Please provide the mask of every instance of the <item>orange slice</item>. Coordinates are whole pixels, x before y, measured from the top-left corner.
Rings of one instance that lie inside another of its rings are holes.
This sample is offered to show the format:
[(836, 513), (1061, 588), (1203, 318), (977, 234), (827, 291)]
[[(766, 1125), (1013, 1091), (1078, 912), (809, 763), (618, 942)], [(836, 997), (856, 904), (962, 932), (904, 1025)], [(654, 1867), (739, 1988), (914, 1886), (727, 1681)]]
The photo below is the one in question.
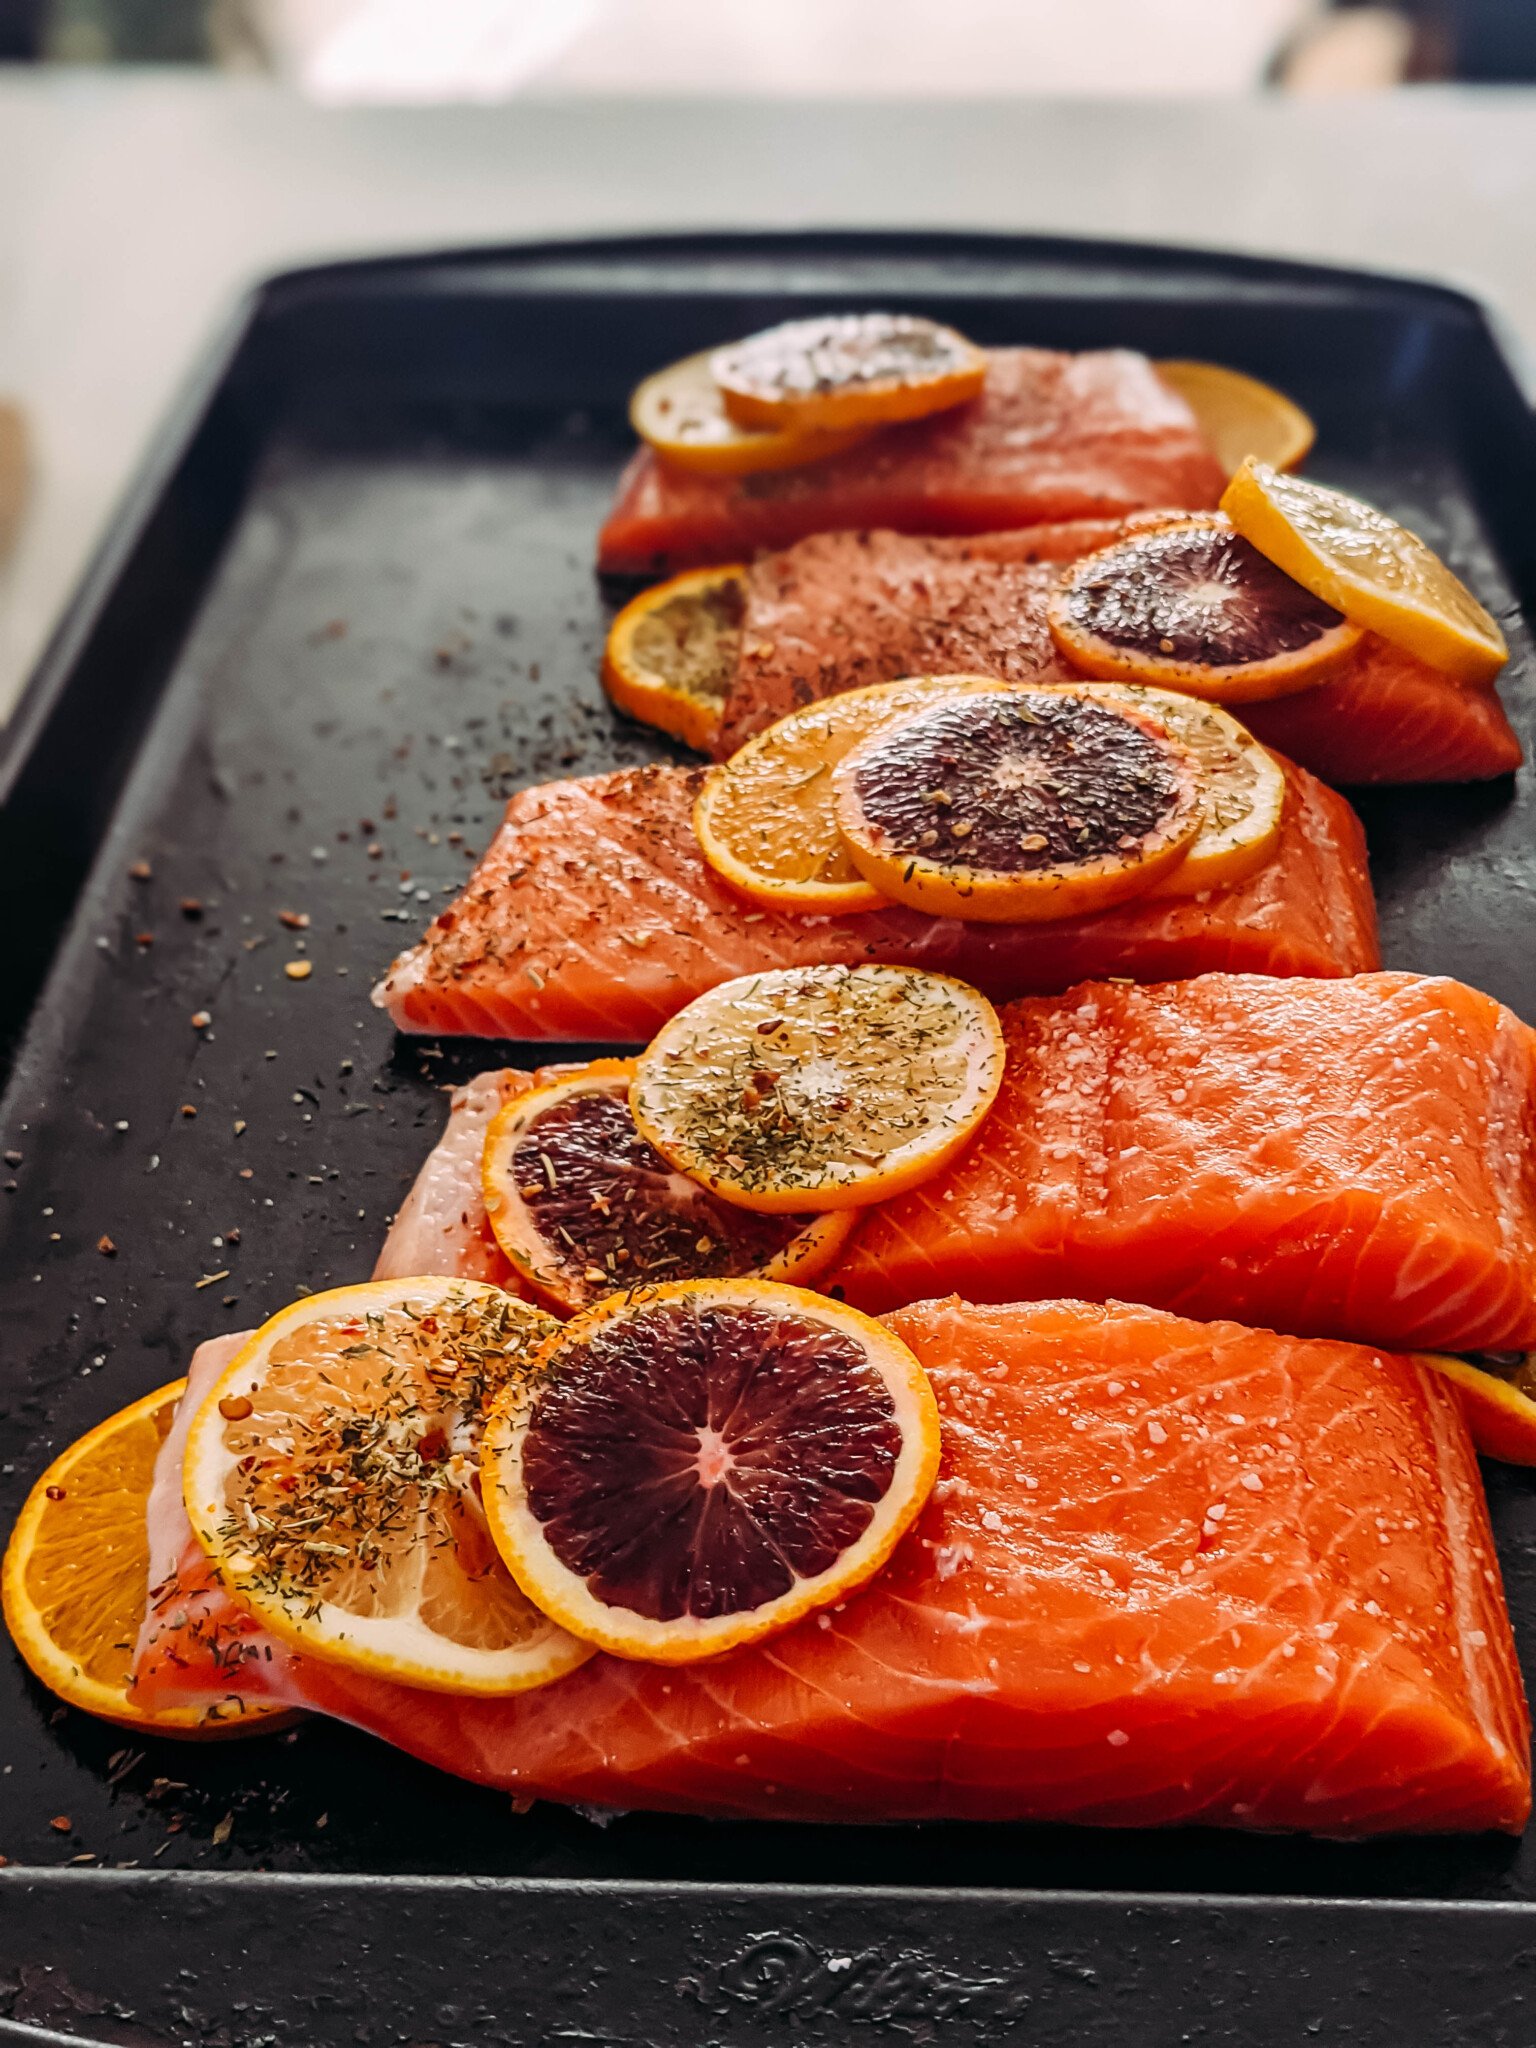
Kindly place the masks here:
[(715, 351), (709, 365), (730, 417), (746, 427), (828, 430), (871, 427), (924, 416), (963, 403), (979, 394), (988, 368), (986, 355), (952, 328), (917, 316), (874, 314), (823, 316), (787, 322)]
[(509, 1102), (487, 1129), (482, 1173), (486, 1207), (496, 1237), (514, 1268), (553, 1307), (568, 1314), (629, 1286), (698, 1278), (755, 1277), (804, 1282), (829, 1266), (858, 1222), (856, 1211), (767, 1216), (723, 1202), (670, 1166), (637, 1130), (628, 1102), (636, 1062), (606, 1059)]
[(1085, 676), (1149, 684), (1228, 702), (1253, 701), (1289, 694), (1324, 680), (1354, 653), (1361, 630), (1279, 568), (1218, 516), (1172, 521), (1132, 535), (1076, 562), (1064, 573), (1051, 597), (1046, 617), (1060, 654)]
[(694, 830), (708, 863), (741, 894), (772, 908), (839, 916), (880, 907), (887, 899), (858, 873), (837, 827), (831, 772), (847, 753), (881, 725), (937, 699), (982, 688), (996, 690), (998, 679), (959, 674), (914, 677), (846, 692), (787, 715), (745, 744), (729, 761), (709, 771), (693, 809)]
[(745, 599), (744, 570), (738, 565), (688, 571), (641, 593), (618, 613), (608, 635), (601, 671), (603, 685), (611, 700), (626, 713), (704, 752), (712, 745), (739, 655)]
[(889, 899), (930, 914), (988, 922), (1040, 921), (1098, 911), (1142, 893), (1184, 859), (1201, 828), (1205, 792), (1198, 760), (1145, 706), (1101, 701), (1085, 690), (998, 690), (957, 697), (884, 726), (846, 756), (833, 775), (839, 829), (855, 866)]
[(1460, 1393), (1463, 1411), (1475, 1445), (1481, 1455), (1515, 1465), (1536, 1466), (1536, 1353), (1512, 1353), (1471, 1357), (1420, 1353), (1420, 1362), (1452, 1380)]
[(1219, 706), (1174, 692), (1129, 685), (1101, 683), (1075, 686), (1080, 693), (1100, 701), (1147, 709), (1197, 758), (1205, 780), (1201, 829), (1183, 859), (1147, 893), (1154, 896), (1183, 895), (1232, 886), (1268, 863), (1279, 841), (1287, 789), (1285, 775), (1277, 761), (1236, 718)]
[(675, 363), (645, 379), (631, 396), (630, 419), (635, 431), (668, 466), (706, 474), (734, 476), (803, 466), (853, 447), (870, 430), (855, 426), (831, 431), (792, 425), (769, 424), (765, 428), (740, 423), (731, 416), (711, 370), (712, 352), (706, 351)]
[(1281, 471), (1295, 468), (1306, 458), (1317, 436), (1313, 420), (1284, 394), (1257, 379), (1224, 366), (1197, 360), (1162, 360), (1156, 364), (1160, 378), (1189, 404), (1214, 455), (1230, 475), (1249, 455)]
[(881, 1568), (933, 1489), (940, 1456), (940, 1418), (929, 1382), (914, 1355), (879, 1322), (801, 1289), (747, 1281), (704, 1281), (657, 1287), (601, 1304), (566, 1327), (527, 1398), (498, 1402), (486, 1436), (486, 1499), (492, 1530), (506, 1565), (529, 1598), (564, 1629), (617, 1656), (673, 1664), (711, 1657), (761, 1639), (852, 1593)]
[(990, 1111), (1002, 1078), (1004, 1055), (1000, 1026), (990, 1003), (966, 983), (904, 967), (804, 966), (741, 977), (698, 997), (665, 1026), (638, 1061), (630, 1098), (636, 1124), (655, 1149), (681, 1172), (732, 1203), (769, 1214), (857, 1208), (919, 1184), (957, 1155)]
[(33, 1487), (9, 1540), (3, 1568), (3, 1613), (14, 1643), (37, 1678), (67, 1703), (114, 1723), (148, 1734), (212, 1738), (269, 1732), (298, 1718), (288, 1709), (257, 1705), (237, 1709), (185, 1705), (148, 1712), (136, 1705), (131, 1683), (135, 1646), (144, 1613), (150, 1560), (145, 1516), (154, 1467), (187, 1382), (178, 1379), (108, 1418), (60, 1454)]
[(508, 1382), (525, 1376), (540, 1345), (559, 1325), (541, 1311), (483, 1284), (434, 1277), (380, 1281), (306, 1296), (269, 1320), (241, 1350), (210, 1391), (194, 1420), (184, 1464), (185, 1497), (195, 1534), (227, 1587), (273, 1634), (311, 1656), (431, 1691), (504, 1695), (547, 1683), (574, 1669), (590, 1652), (531, 1607), (502, 1568), (486, 1527), (479, 1476), (480, 1437), (488, 1401)]
[(1508, 660), (1508, 646), (1499, 624), (1425, 542), (1385, 514), (1345, 494), (1249, 460), (1235, 474), (1220, 504), (1236, 530), (1266, 557), (1325, 604), (1438, 669), (1469, 683), (1491, 683)]

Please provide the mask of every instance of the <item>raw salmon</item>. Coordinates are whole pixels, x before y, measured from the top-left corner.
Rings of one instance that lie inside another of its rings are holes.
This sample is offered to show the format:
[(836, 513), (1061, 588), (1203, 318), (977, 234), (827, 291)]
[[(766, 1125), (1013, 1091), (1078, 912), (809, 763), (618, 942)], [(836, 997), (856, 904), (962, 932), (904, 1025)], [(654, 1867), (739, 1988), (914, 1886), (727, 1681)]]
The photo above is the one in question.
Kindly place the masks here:
[(1328, 982), (1217, 975), (1155, 988), (1089, 985), (1056, 999), (1019, 1002), (1004, 1013), (1009, 1058), (998, 1103), (970, 1149), (946, 1172), (871, 1212), (843, 1264), (818, 1284), (876, 1310), (955, 1290), (980, 1300), (1111, 1296), (1292, 1331), (1413, 1349), (1496, 1350), (1536, 1346), (1536, 1034), (1499, 1003), (1449, 979), (1392, 973)]
[(896, 907), (832, 920), (769, 912), (734, 895), (702, 858), (689, 820), (700, 771), (651, 766), (521, 791), (462, 894), (392, 968), (373, 996), (402, 1030), (537, 1039), (643, 1040), (694, 997), (738, 974), (781, 965), (878, 960), (947, 971), (1000, 996), (1064, 988), (1080, 979), (1113, 974), (1160, 981), (1222, 968), (1280, 975), (1350, 975), (1378, 964), (1374, 905), (1359, 822), (1345, 801), (1299, 770), (1292, 770), (1281, 843), (1271, 862), (1235, 887), (1200, 897), (1144, 898), (1090, 917), (1026, 926), (964, 924)]
[[(1056, 653), (1044, 615), (1063, 560), (1104, 546), (1127, 530), (1162, 522), (1156, 514), (1106, 525), (1051, 529), (1043, 544), (1031, 532), (936, 540), (888, 532), (830, 532), (756, 559), (746, 572), (740, 652), (726, 696), (713, 754), (721, 760), (774, 720), (806, 703), (849, 689), (913, 674), (973, 671), (1021, 684), (1072, 681), (1076, 672)], [(1380, 784), (1487, 779), (1514, 771), (1524, 755), (1494, 688), (1464, 684), (1368, 633), (1345, 670), (1331, 681), (1290, 697), (1237, 707), (1237, 714), (1263, 741), (1332, 783)]]
[(1048, 1820), (1143, 1826), (1187, 1821), (1348, 1834), (1521, 1829), (1530, 1813), (1529, 1722), (1474, 1455), (1451, 1387), (1409, 1359), (1114, 1305), (972, 1306), (954, 1300), (917, 1305), (890, 1319), (932, 1375), (944, 1419), (944, 1465), (931, 1502), (884, 1572), (846, 1604), (759, 1646), (686, 1670), (599, 1657), (548, 1689), (501, 1701), (433, 1696), (288, 1656), (254, 1633), (220, 1664), (196, 1640), (165, 1633), (140, 1655), (141, 1698), (223, 1697), (236, 1687), (345, 1718), (446, 1770), (528, 1797), (759, 1818)]
[(637, 452), (621, 479), (617, 501), (599, 537), (598, 565), (604, 571), (643, 574), (744, 558), (762, 547), (784, 547), (812, 532), (869, 526), (932, 534), (966, 534), (1117, 515), (1151, 506), (1214, 507), (1227, 480), (1185, 401), (1164, 385), (1146, 357), (1123, 349), (1070, 354), (1022, 348), (992, 350), (985, 388), (974, 402), (922, 420), (887, 428), (842, 455), (796, 469), (725, 479), (666, 468), (647, 448)]

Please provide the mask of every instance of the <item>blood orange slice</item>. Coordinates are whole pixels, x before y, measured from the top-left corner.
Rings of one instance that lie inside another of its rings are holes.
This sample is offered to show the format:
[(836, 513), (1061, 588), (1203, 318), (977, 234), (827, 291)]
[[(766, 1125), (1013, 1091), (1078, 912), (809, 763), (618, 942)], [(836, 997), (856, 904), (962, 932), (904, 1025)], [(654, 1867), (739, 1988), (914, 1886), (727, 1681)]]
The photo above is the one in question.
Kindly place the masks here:
[(184, 1466), (185, 1501), (196, 1536), (231, 1592), (272, 1632), (309, 1655), (430, 1690), (482, 1694), (514, 1693), (562, 1676), (590, 1653), (527, 1602), (502, 1567), (486, 1526), (479, 1473), (483, 1417), (493, 1395), (531, 1370), (538, 1348), (560, 1326), (548, 1315), (487, 1285), (441, 1278), (410, 1278), (331, 1290), (293, 1303), (261, 1327), (210, 1390), (193, 1423)]
[(599, 1060), (570, 1076), (508, 1102), (487, 1131), (483, 1165), (485, 1204), (496, 1237), (511, 1264), (545, 1300), (562, 1312), (578, 1311), (616, 1291), (658, 1281), (740, 1276), (805, 1281), (824, 1269), (842, 1249), (857, 1222), (856, 1212), (768, 1216), (725, 1203), (673, 1168), (638, 1131), (628, 1102), (636, 1065), (632, 1060)]
[(879, 1322), (799, 1288), (739, 1281), (681, 1283), (612, 1299), (570, 1323), (525, 1391), (510, 1388), (493, 1412), (486, 1439), (486, 1506), (499, 1552), (526, 1595), (562, 1628), (617, 1656), (669, 1663), (707, 1658), (760, 1639), (851, 1593), (879, 1569), (925, 1503), (937, 1472), (941, 1432), (935, 1398), (917, 1358)]
[(833, 775), (839, 828), (856, 868), (888, 898), (929, 914), (989, 922), (1039, 921), (1098, 911), (1142, 893), (1182, 861), (1201, 828), (1205, 781), (1196, 756), (1147, 708), (1066, 689), (977, 693), (947, 701), (881, 728), (845, 758)]
[(715, 351), (709, 364), (729, 415), (743, 426), (829, 430), (874, 426), (924, 416), (969, 400), (980, 392), (987, 369), (986, 355), (953, 329), (917, 316), (873, 314), (825, 316), (787, 322)]
[(1050, 631), (1061, 654), (1085, 676), (1162, 686), (1226, 702), (1255, 701), (1292, 693), (1323, 681), (1354, 652), (1361, 629), (1278, 567), (1220, 517), (1175, 521), (1128, 537), (1075, 563), (1064, 573), (1047, 609)]
[(630, 1100), (638, 1129), (677, 1169), (734, 1204), (769, 1213), (859, 1208), (919, 1184), (960, 1153), (990, 1110), (1001, 1082), (1005, 1050), (996, 1014), (982, 994), (958, 980), (893, 965), (803, 967), (759, 973), (723, 984), (692, 1002), (665, 1026), (637, 1062)]

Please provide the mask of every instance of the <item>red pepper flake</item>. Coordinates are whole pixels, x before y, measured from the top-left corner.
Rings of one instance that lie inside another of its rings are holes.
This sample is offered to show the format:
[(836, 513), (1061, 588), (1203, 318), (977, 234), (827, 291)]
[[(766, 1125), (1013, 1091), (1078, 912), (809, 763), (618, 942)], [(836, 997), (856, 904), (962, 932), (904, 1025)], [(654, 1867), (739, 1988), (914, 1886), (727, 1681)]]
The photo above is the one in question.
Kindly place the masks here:
[(104, 1233), (98, 1239), (96, 1248), (101, 1255), (109, 1257), (115, 1256), (118, 1248), (110, 1236)]
[(189, 896), (181, 899), (180, 904), (180, 910), (185, 917), (196, 920), (202, 916), (204, 907), (201, 899)]
[(278, 912), (278, 920), (284, 927), (294, 930), (304, 930), (310, 928), (311, 920), (309, 914), (290, 910), (282, 910)]
[(48, 1500), (56, 1502), (64, 1500), (67, 1496), (64, 1488), (56, 1484), (50, 1484), (45, 1490), (45, 1496)]
[(184, 1118), (191, 1119), (196, 1117), (198, 1113), (196, 1106), (185, 1102), (180, 1108), (180, 1113)]
[(253, 1176), (253, 1169), (247, 1167), (239, 1170), (239, 1177), (245, 1180), (250, 1180)]
[(205, 1009), (200, 1009), (192, 1014), (190, 1021), (193, 1028), (197, 1030), (207, 1030), (211, 1025), (213, 1020), (210, 1012)]
[(53, 1830), (62, 1834), (66, 1834), (72, 1831), (72, 1821), (69, 1815), (63, 1814), (55, 1815), (48, 1823)]
[(153, 871), (149, 861), (140, 858), (132, 864), (128, 871), (130, 878), (140, 883), (152, 879)]
[(155, 938), (154, 932), (146, 931), (135, 934), (135, 943), (142, 948), (147, 948), (153, 945)]

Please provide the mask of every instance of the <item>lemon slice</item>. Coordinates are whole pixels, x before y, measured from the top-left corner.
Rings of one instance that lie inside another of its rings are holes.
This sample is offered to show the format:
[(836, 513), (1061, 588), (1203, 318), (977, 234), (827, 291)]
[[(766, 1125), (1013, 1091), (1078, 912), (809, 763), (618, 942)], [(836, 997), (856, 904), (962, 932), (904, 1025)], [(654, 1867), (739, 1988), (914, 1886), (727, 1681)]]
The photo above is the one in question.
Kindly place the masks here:
[(804, 1290), (754, 1281), (705, 1281), (663, 1286), (600, 1305), (566, 1327), (526, 1399), (509, 1391), (493, 1412), (486, 1443), (486, 1506), (500, 1554), (528, 1598), (565, 1629), (616, 1656), (675, 1664), (715, 1656), (777, 1632), (855, 1591), (882, 1566), (931, 1493), (940, 1458), (940, 1418), (928, 1379), (911, 1351), (876, 1320)]
[(387, 1280), (316, 1294), (285, 1308), (257, 1331), (210, 1390), (193, 1423), (184, 1464), (185, 1497), (194, 1532), (230, 1592), (274, 1634), (310, 1656), (429, 1690), (473, 1694), (511, 1694), (561, 1677), (591, 1653), (531, 1607), (499, 1564), (480, 1503), (479, 1460), (484, 1411), (503, 1385), (526, 1374), (541, 1343), (559, 1327), (550, 1316), (487, 1285), (436, 1277)]
[(1420, 1363), (1441, 1373), (1456, 1385), (1468, 1428), (1479, 1455), (1522, 1466), (1536, 1466), (1536, 1354), (1518, 1352), (1506, 1354), (1478, 1354), (1468, 1357), (1437, 1354), (1418, 1354)]
[(1168, 690), (1107, 683), (1072, 686), (1077, 693), (1147, 710), (1198, 760), (1204, 776), (1201, 825), (1189, 850), (1177, 866), (1146, 893), (1152, 896), (1183, 895), (1234, 886), (1271, 860), (1280, 837), (1287, 789), (1285, 774), (1275, 757), (1231, 714), (1219, 706)]
[(732, 476), (798, 467), (835, 455), (863, 440), (871, 429), (855, 425), (832, 430), (804, 426), (769, 423), (759, 428), (733, 419), (711, 371), (712, 353), (707, 351), (674, 363), (643, 381), (631, 396), (630, 419), (635, 432), (670, 466), (706, 474)]
[(1257, 379), (1222, 365), (1196, 360), (1163, 360), (1155, 364), (1160, 378), (1189, 404), (1214, 455), (1230, 475), (1250, 456), (1280, 470), (1294, 469), (1305, 459), (1317, 436), (1312, 419), (1284, 394)]
[(605, 1058), (508, 1102), (487, 1130), (483, 1159), (484, 1200), (493, 1231), (513, 1268), (557, 1311), (572, 1312), (628, 1287), (697, 1278), (753, 1276), (786, 1281), (808, 1280), (831, 1264), (858, 1220), (854, 1211), (770, 1217), (723, 1202), (670, 1166), (638, 1132), (628, 1102), (636, 1062)]
[(1390, 517), (1352, 497), (1250, 460), (1237, 471), (1220, 503), (1238, 533), (1298, 583), (1357, 624), (1406, 649), (1429, 665), (1469, 683), (1490, 683), (1508, 660), (1508, 646), (1498, 623), (1428, 545)]
[(704, 752), (712, 746), (739, 656), (745, 600), (744, 570), (737, 564), (686, 572), (641, 593), (618, 613), (609, 632), (600, 673), (610, 699), (624, 712)]
[(748, 427), (816, 429), (869, 428), (943, 411), (978, 395), (988, 369), (986, 354), (952, 328), (918, 316), (870, 313), (858, 315), (820, 316), (786, 322), (714, 351), (709, 367), (730, 417)]
[(809, 966), (762, 973), (727, 982), (692, 1002), (664, 1027), (638, 1062), (630, 1100), (637, 1126), (663, 1158), (725, 1200), (767, 1213), (857, 1208), (915, 1185), (935, 1173), (963, 1148), (992, 1107), (1002, 1078), (1005, 1048), (991, 1003), (964, 982), (904, 967)]
[(237, 1711), (188, 1705), (148, 1711), (136, 1705), (132, 1685), (135, 1646), (145, 1608), (150, 1559), (145, 1514), (157, 1456), (170, 1430), (186, 1381), (179, 1379), (107, 1419), (64, 1451), (41, 1476), (25, 1503), (6, 1550), (3, 1577), (4, 1616), (13, 1640), (33, 1673), (60, 1698), (103, 1719), (147, 1733), (214, 1738), (267, 1732), (297, 1717), (282, 1707), (253, 1705)]
[(832, 771), (843, 757), (882, 724), (946, 696), (999, 687), (997, 679), (958, 674), (914, 677), (842, 693), (781, 718), (708, 773), (693, 810), (694, 831), (709, 864), (739, 893), (773, 908), (837, 916), (881, 907), (888, 900), (858, 872), (837, 827)]

